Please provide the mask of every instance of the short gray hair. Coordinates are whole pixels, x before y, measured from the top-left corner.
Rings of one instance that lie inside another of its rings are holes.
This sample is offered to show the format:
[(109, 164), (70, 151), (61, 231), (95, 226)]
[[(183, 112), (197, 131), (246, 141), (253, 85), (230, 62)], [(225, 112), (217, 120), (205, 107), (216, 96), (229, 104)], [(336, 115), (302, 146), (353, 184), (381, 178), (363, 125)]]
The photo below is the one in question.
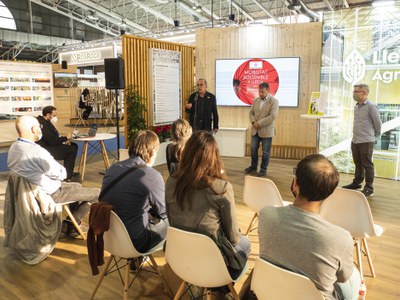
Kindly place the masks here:
[(361, 89), (361, 90), (366, 92), (366, 94), (369, 94), (369, 86), (366, 84), (361, 83), (359, 84), (355, 84), (354, 87), (356, 87), (360, 89)]
[(200, 79), (199, 78), (197, 82), (199, 82), (201, 80), (205, 82), (204, 83), (207, 87), (207, 82), (204, 78), (200, 78)]

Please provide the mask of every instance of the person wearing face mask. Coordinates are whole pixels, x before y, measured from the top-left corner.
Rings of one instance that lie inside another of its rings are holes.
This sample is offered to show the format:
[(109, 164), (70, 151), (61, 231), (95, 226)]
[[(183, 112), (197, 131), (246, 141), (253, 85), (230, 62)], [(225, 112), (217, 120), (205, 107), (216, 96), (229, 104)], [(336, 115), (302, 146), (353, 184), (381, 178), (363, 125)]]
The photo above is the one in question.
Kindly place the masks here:
[(362, 192), (366, 197), (370, 197), (374, 195), (373, 181), (374, 179), (374, 165), (372, 159), (374, 145), (376, 137), (381, 134), (381, 128), (382, 124), (377, 106), (368, 100), (369, 88), (367, 84), (355, 84), (353, 91), (353, 98), (357, 103), (354, 109), (354, 115), (353, 136), (351, 144), (351, 148), (353, 159), (355, 166), (355, 172), (353, 182), (342, 187), (348, 189), (360, 189), (365, 177), (365, 185)]
[(169, 224), (167, 217), (165, 199), (165, 186), (163, 178), (159, 172), (152, 168), (159, 149), (159, 140), (157, 136), (153, 131), (145, 130), (140, 130), (133, 136), (129, 146), (129, 158), (114, 164), (107, 170), (103, 180), (101, 192), (99, 200), (113, 205), (115, 212), (124, 224), (135, 247), (139, 252), (145, 252), (152, 248), (165, 238)]
[(57, 160), (64, 160), (64, 166), (67, 171), (67, 176), (66, 181), (79, 181), (79, 174), (73, 172), (75, 164), (78, 148), (77, 144), (70, 142), (71, 134), (64, 136), (60, 135), (58, 131), (54, 125), (58, 120), (56, 107), (52, 106), (45, 106), (42, 112), (42, 116), (38, 116), (37, 118), (42, 128), (43, 136), (37, 143), (48, 151)]
[(266, 207), (260, 210), (258, 231), (259, 233), (260, 257), (271, 263), (308, 277), (315, 285), (326, 300), (341, 299), (357, 300), (361, 281), (360, 273), (353, 265), (353, 240), (351, 234), (344, 229), (329, 222), (320, 216), (319, 212), (322, 202), (332, 194), (339, 182), (339, 173), (333, 164), (325, 156), (318, 154), (312, 154), (301, 160), (294, 169), (294, 177), (290, 188), (295, 198), (292, 205), (280, 207)]
[[(29, 116), (22, 116), (17, 119), (16, 124), (16, 129), (19, 136), (18, 140), (11, 145), (8, 155), (8, 167), (11, 172), (25, 179), (38, 187), (53, 198), (54, 202), (59, 203), (70, 203), (70, 209), (78, 224), (84, 216), (89, 212), (91, 204), (98, 202), (99, 189), (95, 188), (83, 188), (81, 184), (76, 182), (61, 182), (67, 178), (66, 169), (56, 161), (54, 157), (45, 149), (36, 143), (42, 136), (41, 126), (36, 118)], [(63, 223), (63, 232), (67, 234), (73, 233), (73, 224), (65, 220), (65, 227)]]

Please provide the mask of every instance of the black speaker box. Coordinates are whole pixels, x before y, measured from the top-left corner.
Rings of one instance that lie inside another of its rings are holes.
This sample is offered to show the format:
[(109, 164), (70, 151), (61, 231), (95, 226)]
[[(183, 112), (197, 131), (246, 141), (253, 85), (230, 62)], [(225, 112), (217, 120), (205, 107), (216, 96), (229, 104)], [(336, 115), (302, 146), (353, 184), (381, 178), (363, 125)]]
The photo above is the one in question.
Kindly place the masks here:
[(124, 60), (121, 58), (110, 58), (108, 59), (104, 59), (105, 69), (105, 76), (106, 88), (109, 89), (124, 89), (125, 87), (124, 74)]
[(62, 68), (63, 69), (67, 69), (68, 68), (67, 61), (63, 60), (61, 64)]

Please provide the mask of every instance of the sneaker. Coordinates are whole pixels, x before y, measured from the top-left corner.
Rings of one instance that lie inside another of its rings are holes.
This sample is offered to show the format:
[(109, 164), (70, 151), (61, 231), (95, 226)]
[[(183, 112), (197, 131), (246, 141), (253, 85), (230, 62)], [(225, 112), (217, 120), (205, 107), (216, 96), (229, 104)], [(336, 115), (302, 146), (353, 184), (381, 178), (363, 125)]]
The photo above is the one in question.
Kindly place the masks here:
[(247, 174), (252, 173), (252, 172), (256, 172), (257, 169), (251, 166), (247, 168), (243, 171)]
[(366, 188), (365, 187), (362, 191), (362, 192), (366, 198), (374, 196), (374, 194), (373, 190)]
[(143, 262), (144, 261), (144, 257), (143, 256), (139, 256), (141, 257), (134, 258), (130, 260), (130, 271), (132, 272), (136, 272), (140, 266)]
[(259, 177), (263, 177), (266, 176), (266, 171), (261, 170), (258, 174), (257, 176)]
[(342, 186), (342, 188), (349, 189), (358, 190), (356, 189), (361, 189), (361, 184), (357, 184), (353, 182), (352, 183), (344, 186)]
[(72, 223), (68, 220), (64, 220), (62, 224), (62, 227), (60, 237), (63, 238), (74, 238), (80, 235), (76, 230), (76, 229)]

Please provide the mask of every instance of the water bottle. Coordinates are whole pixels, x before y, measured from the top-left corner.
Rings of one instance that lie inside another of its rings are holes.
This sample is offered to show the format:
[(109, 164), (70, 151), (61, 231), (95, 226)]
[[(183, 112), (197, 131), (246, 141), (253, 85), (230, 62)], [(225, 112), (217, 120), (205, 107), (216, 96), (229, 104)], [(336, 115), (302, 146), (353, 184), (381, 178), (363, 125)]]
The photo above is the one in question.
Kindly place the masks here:
[(365, 300), (366, 298), (366, 289), (365, 280), (362, 280), (361, 283), (360, 287), (359, 292), (358, 300)]

